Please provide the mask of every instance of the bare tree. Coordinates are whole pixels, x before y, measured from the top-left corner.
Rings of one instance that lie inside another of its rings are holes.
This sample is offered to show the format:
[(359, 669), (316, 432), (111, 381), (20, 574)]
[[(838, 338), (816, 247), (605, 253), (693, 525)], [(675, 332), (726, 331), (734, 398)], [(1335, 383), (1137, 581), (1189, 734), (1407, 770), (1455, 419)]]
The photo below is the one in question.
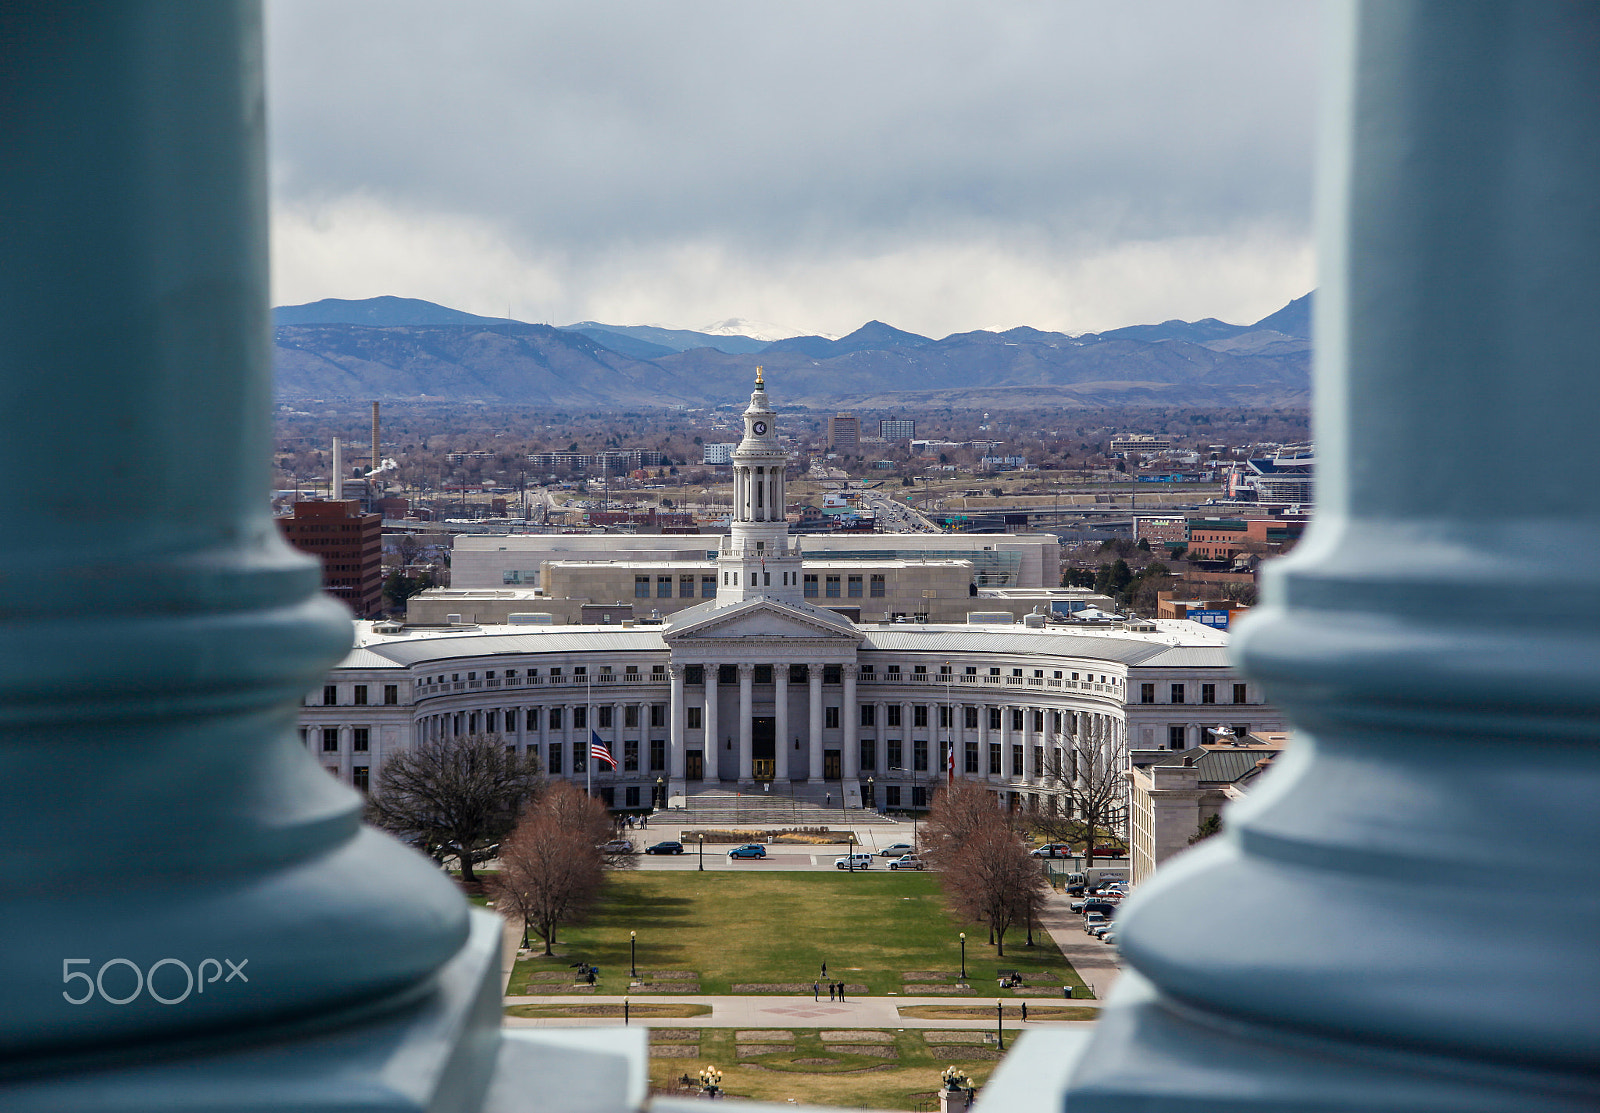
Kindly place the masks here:
[(1097, 844), (1104, 839), (1125, 840), (1128, 814), (1127, 768), (1128, 758), (1126, 747), (1122, 742), (1108, 741), (1051, 751), (1045, 763), (1044, 778), (1051, 787), (1051, 808), (1032, 816), (1036, 831), (1050, 841), (1084, 845), (1085, 869), (1092, 868)]
[(509, 753), (498, 735), (479, 734), (425, 740), (386, 759), (367, 807), (367, 820), (433, 855), (454, 855), (459, 861), (463, 883), (474, 884), (474, 853), (485, 850), (511, 830), (522, 806), (540, 783), (540, 769), (536, 756)]
[(936, 795), (922, 833), (926, 856), (940, 871), (940, 882), (957, 914), (987, 923), (1000, 955), (1004, 954), (1004, 935), (1010, 926), (1022, 919), (1031, 923), (1042, 907), (1044, 879), (1038, 863), (1030, 858), (1017, 830), (1014, 817), (999, 808), (996, 796), (978, 782), (961, 779)]
[(525, 939), (530, 926), (544, 942), (546, 955), (552, 954), (558, 927), (581, 919), (592, 904), (602, 884), (605, 857), (600, 847), (610, 834), (611, 825), (604, 806), (565, 781), (550, 783), (530, 806), (500, 850), (501, 872), (495, 884), (504, 906), (518, 911), (523, 917)]

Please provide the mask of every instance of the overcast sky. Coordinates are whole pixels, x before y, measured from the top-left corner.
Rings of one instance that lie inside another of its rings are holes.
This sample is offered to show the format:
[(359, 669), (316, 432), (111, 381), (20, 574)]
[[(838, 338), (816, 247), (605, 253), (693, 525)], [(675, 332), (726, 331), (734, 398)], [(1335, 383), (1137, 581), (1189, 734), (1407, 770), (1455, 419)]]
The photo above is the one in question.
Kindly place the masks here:
[(448, 3), (410, 0), (268, 0), (275, 304), (395, 293), (487, 315), (563, 324), (584, 320), (694, 328), (737, 316), (804, 332), (845, 333), (874, 318), (930, 336), (1021, 324), (1073, 333), (1179, 317), (1251, 322), (1311, 289), (1310, 177), (1320, 32), (1317, 7), (1294, 0), (1014, 0), (803, 0), (585, 0)]

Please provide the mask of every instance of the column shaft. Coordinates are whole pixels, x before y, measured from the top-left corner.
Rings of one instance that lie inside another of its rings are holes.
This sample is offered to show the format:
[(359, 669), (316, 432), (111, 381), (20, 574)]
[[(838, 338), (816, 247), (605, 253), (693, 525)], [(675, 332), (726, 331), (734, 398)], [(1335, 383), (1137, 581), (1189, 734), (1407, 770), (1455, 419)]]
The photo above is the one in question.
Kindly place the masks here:
[(784, 662), (773, 663), (774, 689), (775, 780), (786, 784), (790, 779), (790, 759), (793, 752), (793, 741), (790, 737), (788, 695), (789, 665)]
[(687, 707), (685, 696), (685, 684), (682, 664), (669, 664), (670, 693), (669, 720), (669, 777), (675, 785), (685, 778), (685, 719)]
[(823, 726), (824, 719), (823, 690), (824, 665), (813, 663), (808, 665), (809, 727), (808, 747), (809, 751), (809, 781), (815, 784), (824, 781)]
[(753, 678), (754, 666), (750, 664), (737, 665), (739, 699), (738, 742), (738, 778), (741, 783), (753, 781)]
[(720, 761), (723, 748), (718, 717), (720, 664), (710, 663), (704, 666), (704, 706), (705, 740), (703, 751), (703, 777), (712, 780), (720, 780)]
[(843, 730), (843, 775), (846, 781), (856, 781), (859, 777), (859, 744), (858, 737), (859, 709), (857, 701), (857, 667), (853, 662), (842, 665), (843, 693), (841, 711), (841, 722)]

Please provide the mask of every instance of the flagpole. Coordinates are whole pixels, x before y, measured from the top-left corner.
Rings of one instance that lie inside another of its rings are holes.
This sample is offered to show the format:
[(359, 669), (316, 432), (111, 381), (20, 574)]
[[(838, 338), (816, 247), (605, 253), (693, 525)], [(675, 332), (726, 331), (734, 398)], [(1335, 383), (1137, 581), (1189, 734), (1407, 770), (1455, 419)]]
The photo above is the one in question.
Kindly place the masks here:
[[(595, 731), (593, 720), (594, 712), (592, 698), (592, 678), (586, 670), (585, 674), (586, 686), (586, 729), (590, 729), (592, 738)], [(592, 774), (593, 762), (592, 745), (586, 742), (581, 744), (585, 747), (586, 797), (592, 798)]]

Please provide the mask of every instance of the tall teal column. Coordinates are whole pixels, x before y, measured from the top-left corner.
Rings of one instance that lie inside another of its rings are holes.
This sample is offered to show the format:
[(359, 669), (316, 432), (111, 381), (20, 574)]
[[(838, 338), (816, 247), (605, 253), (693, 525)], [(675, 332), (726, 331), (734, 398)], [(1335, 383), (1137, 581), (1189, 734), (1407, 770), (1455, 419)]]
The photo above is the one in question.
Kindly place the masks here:
[(77, 1074), (110, 1055), (149, 1060), (191, 1040), (243, 1042), (385, 1009), (421, 993), (468, 938), (468, 912), (448, 881), (419, 856), (359, 826), (360, 799), (320, 770), (296, 737), (296, 705), (351, 643), (347, 613), (319, 593), (317, 569), (281, 542), (267, 512), (270, 389), (261, 31), (255, 4), (196, 0), (182, 3), (8, 4), (0, 39), (0, 244), (0, 456), (9, 540), (0, 576), (0, 800), (8, 867), (0, 875), (0, 1080), (24, 1061), (36, 1073), (60, 1057)]
[(1029, 1107), (1090, 1111), (1572, 1110), (1600, 1108), (1600, 494), (1592, 461), (1600, 399), (1600, 5), (1542, 0), (1384, 0), (1343, 9), (1321, 177), (1315, 432), (1321, 469), (1315, 525), (1295, 554), (1269, 568), (1264, 605), (1244, 623), (1234, 643), (1239, 662), (1292, 717), (1300, 734), (1283, 767), (1226, 818), (1228, 833), (1166, 864), (1128, 906), (1119, 941), (1131, 968), (1089, 1043), (1040, 1062), (1041, 1049), (1023, 1045), (1050, 1082), (1031, 1091), (1014, 1072), (991, 1095), (996, 1109)]

